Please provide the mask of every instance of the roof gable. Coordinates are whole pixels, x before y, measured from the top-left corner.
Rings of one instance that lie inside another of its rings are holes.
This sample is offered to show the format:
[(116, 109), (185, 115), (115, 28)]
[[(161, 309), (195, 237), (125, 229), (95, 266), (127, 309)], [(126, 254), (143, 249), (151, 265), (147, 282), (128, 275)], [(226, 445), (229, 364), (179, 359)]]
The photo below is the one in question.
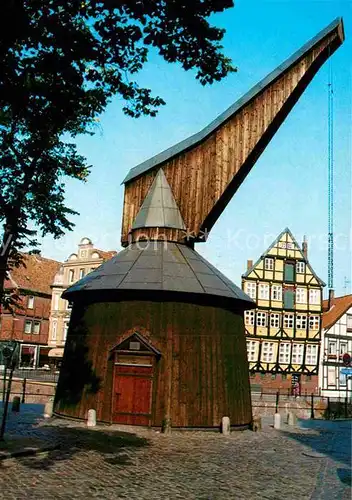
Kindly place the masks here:
[(162, 354), (148, 342), (140, 333), (136, 331), (131, 335), (125, 339), (119, 344), (112, 349), (112, 351), (129, 351), (134, 352), (145, 353), (150, 352), (159, 357)]
[(262, 262), (265, 257), (276, 257), (280, 255), (288, 259), (291, 258), (294, 260), (301, 260), (305, 262), (308, 269), (317, 281), (320, 286), (325, 286), (325, 284), (316, 274), (308, 261), (305, 257), (302, 249), (288, 227), (283, 230), (268, 248), (253, 265), (253, 266), (242, 275), (243, 278), (252, 277), (250, 276), (257, 268), (262, 267)]

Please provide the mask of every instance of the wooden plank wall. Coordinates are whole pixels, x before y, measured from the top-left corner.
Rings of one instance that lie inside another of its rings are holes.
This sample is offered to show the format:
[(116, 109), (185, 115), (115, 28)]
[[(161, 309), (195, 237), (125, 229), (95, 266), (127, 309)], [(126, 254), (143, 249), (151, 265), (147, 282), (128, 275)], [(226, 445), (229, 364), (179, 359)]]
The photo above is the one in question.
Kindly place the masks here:
[[(337, 43), (338, 35), (337, 31), (324, 39), (294, 66), (280, 77), (253, 100), (240, 110), (204, 141), (191, 149), (182, 153), (163, 164), (162, 167), (174, 195), (184, 221), (189, 232), (198, 235), (206, 218), (218, 203), (230, 183), (243, 166), (250, 154), (254, 154), (257, 146), (258, 148), (258, 157), (264, 148), (257, 145), (265, 133), (269, 133), (274, 120), (283, 109), (287, 109), (280, 118), (281, 124), (290, 110), (290, 99), (293, 105), (309, 83), (306, 76), (309, 71), (314, 75), (324, 60), (318, 65), (314, 64), (325, 48), (325, 59), (331, 44)], [(158, 170), (155, 169), (126, 184), (125, 191), (121, 241), (123, 245), (127, 245), (129, 232), (144, 199)], [(176, 241), (180, 239), (180, 235), (177, 231), (174, 236)]]
[[(251, 421), (251, 408), (249, 378), (243, 318), (227, 310), (212, 307), (182, 303), (132, 302), (92, 304), (83, 315), (75, 314), (75, 320), (79, 326), (77, 332), (81, 336), (83, 322), (87, 328), (83, 343), (75, 340), (75, 330), (74, 321), (70, 325), (64, 362), (60, 379), (55, 408), (58, 413), (85, 419), (90, 408), (96, 408), (98, 421), (111, 422), (112, 382), (112, 363), (109, 359), (109, 351), (136, 330), (163, 354), (156, 365), (153, 386), (152, 425), (160, 427), (167, 418), (173, 427), (219, 427), (222, 416), (229, 416), (233, 425), (248, 425)], [(70, 370), (77, 374), (81, 368), (90, 382), (92, 372), (100, 381), (100, 390), (95, 394), (89, 392), (89, 384), (82, 390), (79, 402), (69, 405), (64, 397), (70, 389)], [(77, 355), (76, 346), (81, 350), (83, 344), (88, 348), (85, 359)], [(71, 363), (67, 357), (71, 355)], [(91, 373), (86, 369), (90, 366)]]

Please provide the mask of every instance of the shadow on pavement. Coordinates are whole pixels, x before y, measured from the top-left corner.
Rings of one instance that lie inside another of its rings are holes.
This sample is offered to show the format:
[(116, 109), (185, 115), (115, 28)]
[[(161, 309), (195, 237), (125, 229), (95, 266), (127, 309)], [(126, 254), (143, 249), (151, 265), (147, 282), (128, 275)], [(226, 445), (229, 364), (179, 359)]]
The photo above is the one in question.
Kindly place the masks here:
[[(351, 485), (351, 442), (352, 420), (338, 421), (312, 420), (299, 420), (299, 427), (302, 429), (303, 433), (282, 431), (285, 436), (298, 441), (312, 450), (311, 453), (308, 449), (307, 455), (317, 459), (327, 457), (347, 468), (336, 468), (336, 473), (341, 482), (347, 485)], [(303, 431), (306, 429), (317, 431), (313, 434), (307, 434)]]
[[(57, 448), (34, 456), (14, 458), (17, 461), (30, 469), (48, 470), (59, 461), (71, 459), (77, 453), (93, 451), (98, 453), (103, 456), (106, 462), (113, 465), (125, 465), (132, 464), (131, 459), (131, 450), (149, 445), (148, 440), (131, 433), (98, 429), (94, 430), (83, 428), (78, 428), (60, 427), (48, 425), (41, 429), (41, 436)], [(87, 460), (89, 463), (89, 456)]]
[(341, 482), (345, 484), (350, 487), (352, 486), (352, 482), (351, 469), (346, 469), (338, 468), (337, 470), (337, 474)]

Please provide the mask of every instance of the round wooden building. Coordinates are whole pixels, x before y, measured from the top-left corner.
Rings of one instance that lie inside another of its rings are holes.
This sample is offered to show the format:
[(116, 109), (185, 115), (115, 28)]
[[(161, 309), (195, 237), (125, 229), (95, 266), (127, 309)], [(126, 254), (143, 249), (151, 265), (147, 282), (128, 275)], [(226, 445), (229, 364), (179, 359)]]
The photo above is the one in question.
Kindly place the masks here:
[[(178, 243), (171, 241), (171, 232), (184, 231), (185, 225), (165, 175), (160, 168), (131, 228), (132, 243), (110, 260), (68, 289), (63, 296), (74, 303), (56, 397), (55, 412), (63, 415), (86, 418), (88, 409), (95, 408), (98, 421), (136, 425), (186, 427), (218, 427), (223, 416), (229, 416), (233, 426), (246, 427), (251, 423), (251, 403), (243, 319), (243, 311), (255, 305), (244, 293), (194, 250), (189, 242)], [(160, 239), (162, 227), (166, 238)]]
[(248, 426), (251, 421), (251, 408), (248, 369), (243, 321), (243, 309), (253, 306), (242, 292), (195, 251), (185, 245), (156, 241), (133, 244), (69, 289), (65, 296), (74, 303), (55, 403), (55, 413), (85, 419), (90, 408), (96, 409), (98, 421), (139, 425), (186, 427), (218, 427), (223, 416), (229, 416), (233, 426)]
[(218, 427), (223, 416), (230, 417), (231, 424), (240, 428), (248, 426), (252, 420), (248, 367), (243, 316), (244, 310), (256, 307), (254, 302), (194, 250), (194, 243), (206, 241), (207, 235), (237, 189), (320, 67), (344, 40), (342, 19), (337, 19), (263, 80), (202, 131), (132, 169), (124, 180), (125, 190), (121, 242), (125, 249), (67, 290), (62, 296), (74, 303), (55, 401), (55, 413), (85, 419), (90, 408), (96, 409), (98, 421), (155, 426), (190, 427)]

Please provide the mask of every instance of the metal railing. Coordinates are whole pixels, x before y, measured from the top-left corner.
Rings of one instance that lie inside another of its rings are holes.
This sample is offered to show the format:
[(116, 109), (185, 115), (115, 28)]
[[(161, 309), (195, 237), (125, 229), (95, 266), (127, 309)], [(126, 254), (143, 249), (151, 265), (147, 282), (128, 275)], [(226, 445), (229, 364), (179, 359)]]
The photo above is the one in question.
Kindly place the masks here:
[[(36, 369), (16, 368), (13, 373), (13, 378), (25, 379), (35, 381), (42, 382), (46, 382), (57, 383), (59, 376), (59, 371), (52, 371), (44, 369)], [(0, 381), (3, 377), (3, 369), (0, 372)]]
[(319, 417), (327, 419), (346, 418), (352, 418), (352, 402), (350, 398), (346, 397), (335, 398), (329, 397), (323, 397), (317, 394), (310, 394), (306, 392), (299, 394), (292, 394), (291, 390), (281, 391), (277, 390), (277, 392), (260, 390), (260, 392), (252, 391), (251, 394), (253, 408), (266, 408), (273, 413), (277, 413), (284, 409), (293, 409), (307, 412), (312, 419)]

